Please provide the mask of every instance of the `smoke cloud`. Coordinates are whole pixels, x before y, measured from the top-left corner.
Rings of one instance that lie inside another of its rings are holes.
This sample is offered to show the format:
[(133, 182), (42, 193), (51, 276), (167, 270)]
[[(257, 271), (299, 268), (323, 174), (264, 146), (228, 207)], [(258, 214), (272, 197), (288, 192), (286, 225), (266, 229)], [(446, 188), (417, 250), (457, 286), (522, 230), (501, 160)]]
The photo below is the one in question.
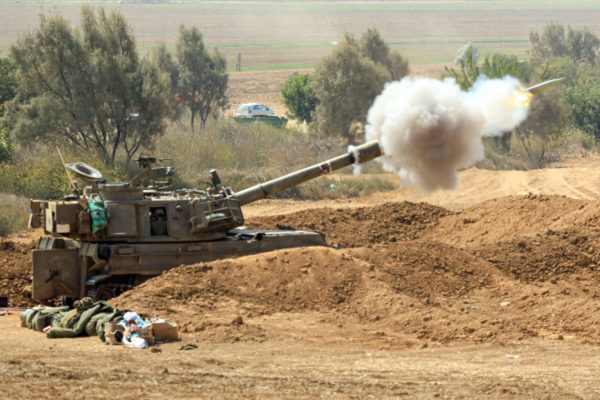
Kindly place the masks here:
[[(352, 164), (353, 174), (354, 175), (356, 176), (361, 174), (362, 172), (362, 165), (356, 162)], [(347, 151), (350, 152), (355, 152), (353, 151), (357, 148), (355, 146), (351, 145), (350, 144), (347, 148)], [(356, 159), (358, 159), (358, 156), (356, 156)]]
[(397, 173), (404, 187), (419, 186), (426, 191), (455, 188), (457, 184), (457, 170), (472, 165), (484, 157), (482, 137), (497, 135), (514, 128), (526, 118), (527, 108), (514, 104), (515, 93), (519, 88), (517, 79), (508, 76), (502, 79), (489, 79), (481, 76), (469, 92), (462, 91), (454, 79), (448, 78), (443, 81), (425, 78), (405, 78), (400, 81), (388, 83), (381, 94), (377, 97), (368, 113), (366, 132), (366, 140), (379, 140), (385, 155), (377, 159), (385, 170)]

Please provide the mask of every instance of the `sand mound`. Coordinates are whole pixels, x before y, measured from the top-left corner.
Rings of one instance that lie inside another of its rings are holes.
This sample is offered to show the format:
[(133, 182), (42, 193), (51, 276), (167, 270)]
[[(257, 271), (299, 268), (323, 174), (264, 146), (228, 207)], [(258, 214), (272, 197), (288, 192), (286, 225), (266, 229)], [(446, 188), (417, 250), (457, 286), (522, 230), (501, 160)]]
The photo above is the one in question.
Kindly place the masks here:
[(352, 298), (361, 284), (361, 271), (364, 267), (361, 262), (344, 252), (329, 248), (319, 247), (275, 251), (257, 255), (180, 267), (169, 271), (149, 281), (111, 301), (116, 307), (133, 309), (147, 314), (165, 316), (179, 323), (185, 332), (193, 332), (208, 340), (232, 340), (241, 337), (245, 340), (263, 340), (266, 336), (261, 324), (244, 324), (243, 318), (260, 317), (277, 313), (335, 309)]
[(262, 313), (270, 313), (282, 311), (295, 311), (307, 309), (333, 308), (352, 296), (360, 282), (361, 262), (343, 252), (324, 247), (282, 250), (257, 255), (180, 267), (169, 271), (157, 278), (146, 282), (135, 289), (124, 294), (114, 302), (118, 305), (125, 305), (131, 302), (148, 310), (167, 310), (171, 302), (192, 304), (200, 311), (210, 310), (215, 302), (225, 298), (238, 302), (247, 302), (259, 307)]
[(597, 267), (600, 262), (600, 231), (599, 227), (600, 203), (596, 201), (576, 200), (561, 196), (527, 195), (490, 200), (442, 219), (438, 225), (422, 235), (423, 239), (436, 241), (468, 250), (494, 264), (504, 272), (524, 281), (560, 279), (561, 275), (575, 273), (582, 270), (597, 271)]
[(379, 243), (394, 242), (398, 240), (413, 240), (423, 231), (435, 226), (442, 217), (453, 214), (452, 212), (442, 208), (425, 203), (400, 202), (402, 203), (390, 203), (373, 207), (364, 207), (349, 209), (333, 209), (329, 208), (305, 210), (285, 215), (252, 218), (247, 221), (248, 226), (252, 228), (273, 229), (279, 224), (287, 225), (297, 229), (318, 230), (326, 233), (329, 241), (333, 243), (338, 243), (343, 247), (359, 247), (371, 243)]
[(592, 232), (588, 229), (570, 229), (558, 231), (547, 230), (547, 232), (530, 236), (524, 236), (500, 242), (493, 245), (482, 245), (475, 252), (484, 258), (493, 263), (500, 269), (518, 279), (525, 281), (542, 281), (549, 280), (553, 282), (567, 275), (585, 271), (597, 273), (600, 259), (600, 234), (596, 231)]
[[(458, 214), (422, 203), (397, 203), (354, 209), (315, 209), (274, 217), (252, 218), (248, 224), (254, 227), (281, 224), (324, 231), (332, 240), (350, 248), (339, 250), (323, 248), (294, 249), (173, 269), (115, 300), (117, 305), (139, 308), (144, 312), (166, 313), (200, 338), (208, 340), (265, 340), (301, 329), (300, 322), (281, 323), (281, 313), (333, 335), (360, 342), (373, 341), (383, 345), (417, 346), (434, 343), (506, 341), (537, 337), (569, 338), (598, 342), (599, 320), (586, 315), (593, 312), (599, 295), (596, 262), (600, 236), (593, 227), (595, 204), (563, 197), (531, 195), (487, 201)], [(304, 339), (314, 333), (305, 332)]]
[(580, 224), (581, 218), (567, 218), (575, 211), (586, 205), (589, 201), (571, 199), (563, 196), (529, 195), (525, 196), (512, 196), (486, 201), (442, 219), (436, 228), (430, 231), (423, 237), (460, 247), (468, 247), (488, 243), (495, 243), (505, 240), (509, 240), (518, 235), (528, 235), (546, 231), (552, 227), (557, 229)]
[(18, 241), (11, 239), (0, 239), (0, 296), (8, 296), (9, 306), (12, 307), (36, 305), (31, 298), (31, 251), (35, 246), (35, 240)]
[[(313, 209), (285, 215), (249, 219), (248, 226), (272, 227), (277, 224), (324, 231), (331, 241), (341, 243), (345, 249), (321, 247), (291, 249), (174, 268), (111, 301), (115, 306), (169, 318), (181, 324), (183, 334), (197, 340), (214, 341), (260, 341), (285, 338), (304, 340), (315, 338), (380, 346), (405, 347), (466, 342), (500, 342), (538, 337), (600, 342), (600, 318), (596, 314), (600, 297), (600, 231), (597, 227), (600, 202), (575, 200), (559, 196), (530, 196), (491, 200), (457, 213), (423, 203), (395, 203), (352, 209)], [(31, 243), (4, 240), (0, 242), (0, 254), (3, 264), (0, 288), (10, 294), (12, 304), (24, 303), (29, 280)]]
[(468, 252), (445, 245), (418, 241), (343, 250), (312, 248), (284, 250), (258, 255), (181, 267), (170, 271), (113, 300), (114, 305), (154, 315), (162, 315), (179, 322), (184, 331), (200, 340), (217, 341), (260, 341), (294, 336), (298, 330), (308, 329), (300, 335), (304, 340), (322, 331), (339, 339), (388, 346), (416, 346), (465, 342), (499, 342), (537, 337), (566, 338), (595, 342), (599, 340), (600, 319), (594, 316), (598, 294), (598, 278), (586, 270), (565, 274), (559, 280), (531, 284), (507, 276), (493, 264)]

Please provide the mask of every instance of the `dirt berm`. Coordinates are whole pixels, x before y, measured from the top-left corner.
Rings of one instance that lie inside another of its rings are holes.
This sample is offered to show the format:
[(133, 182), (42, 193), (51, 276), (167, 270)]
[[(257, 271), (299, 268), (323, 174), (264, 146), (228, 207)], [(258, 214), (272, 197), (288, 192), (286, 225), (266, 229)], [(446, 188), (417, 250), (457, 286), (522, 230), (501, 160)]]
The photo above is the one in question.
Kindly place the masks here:
[[(528, 195), (488, 200), (458, 213), (424, 203), (389, 203), (373, 207), (346, 209), (323, 208), (276, 216), (251, 218), (248, 226), (270, 228), (278, 224), (323, 231), (331, 242), (341, 244), (341, 249), (316, 247), (285, 250), (176, 268), (113, 300), (115, 306), (170, 318), (179, 323), (184, 333), (203, 341), (262, 341), (271, 339), (325, 337), (381, 346), (405, 347), (457, 343), (499, 342), (539, 337), (600, 343), (599, 294), (600, 232), (598, 226), (600, 202), (572, 199), (560, 196)], [(0, 241), (0, 294), (9, 296), (11, 306), (30, 305), (30, 251), (34, 245), (37, 234), (23, 234)]]
[(259, 341), (290, 338), (323, 338), (388, 347), (416, 347), (462, 343), (500, 342), (532, 338), (553, 338), (596, 343), (600, 341), (599, 288), (600, 233), (597, 227), (600, 202), (569, 199), (561, 196), (528, 195), (507, 197), (484, 202), (460, 212), (453, 212), (423, 203), (391, 203), (373, 207), (349, 209), (313, 209), (286, 215), (253, 218), (247, 222), (250, 227), (273, 227), (278, 224), (324, 231), (331, 241), (343, 245), (342, 249), (314, 247), (286, 250), (176, 268), (113, 300), (115, 306), (168, 317), (179, 323), (184, 332), (202, 341)]
[(31, 275), (32, 271), (31, 262), (31, 250), (35, 247), (39, 234), (35, 233), (23, 233), (9, 238), (0, 238), (0, 296), (7, 296), (9, 300), (9, 306), (14, 307), (29, 306), (36, 305), (31, 299)]

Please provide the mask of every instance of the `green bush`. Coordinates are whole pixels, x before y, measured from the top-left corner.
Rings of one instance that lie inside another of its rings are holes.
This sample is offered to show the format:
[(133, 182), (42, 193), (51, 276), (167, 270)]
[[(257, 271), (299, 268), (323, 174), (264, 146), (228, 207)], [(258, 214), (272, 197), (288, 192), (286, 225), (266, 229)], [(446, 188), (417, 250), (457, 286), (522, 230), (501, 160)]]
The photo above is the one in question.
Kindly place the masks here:
[(284, 83), (281, 90), (283, 102), (289, 111), (286, 115), (290, 118), (296, 119), (301, 122), (312, 123), (312, 114), (317, 106), (318, 101), (312, 89), (312, 74), (300, 74), (294, 71)]
[(51, 199), (56, 199), (69, 191), (69, 183), (59, 159), (58, 156), (55, 158), (45, 158), (31, 159), (31, 163), (17, 164), (0, 164), (0, 186), (6, 191), (30, 198)]
[(470, 49), (466, 52), (465, 60), (460, 62), (460, 69), (456, 70), (452, 68), (445, 67), (445, 71), (441, 78), (452, 77), (463, 90), (469, 90), (482, 74), (490, 78), (502, 78), (508, 75), (518, 78), (523, 81), (528, 81), (530, 73), (529, 66), (526, 62), (520, 61), (514, 56), (499, 54), (495, 54), (486, 56), (484, 62), (479, 66), (472, 50)]
[[(8, 162), (12, 159), (14, 151), (14, 145), (9, 134), (8, 129), (4, 128), (0, 130), (0, 163)], [(2, 107), (0, 104), (0, 111)]]
[(578, 81), (578, 85), (565, 89), (563, 99), (569, 123), (574, 127), (584, 131), (594, 136), (596, 141), (600, 141), (600, 80), (597, 76), (598, 70), (592, 77), (583, 77)]

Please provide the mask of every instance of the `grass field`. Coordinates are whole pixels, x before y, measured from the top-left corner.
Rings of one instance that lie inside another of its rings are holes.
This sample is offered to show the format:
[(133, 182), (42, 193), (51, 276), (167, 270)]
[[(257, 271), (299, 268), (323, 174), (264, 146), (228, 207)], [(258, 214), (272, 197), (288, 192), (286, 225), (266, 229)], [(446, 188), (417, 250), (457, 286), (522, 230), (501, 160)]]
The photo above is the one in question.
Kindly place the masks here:
[(12, 1), (0, 2), (0, 54), (4, 55), (20, 33), (36, 27), (39, 13), (59, 13), (77, 24), (81, 5), (86, 4), (117, 10), (126, 16), (132, 27), (142, 51), (161, 41), (172, 47), (177, 39), (179, 25), (196, 26), (203, 32), (205, 41), (209, 46), (218, 48), (226, 55), (229, 67), (233, 67), (238, 53), (242, 53), (242, 66), (245, 70), (309, 68), (332, 49), (333, 43), (340, 40), (346, 32), (359, 35), (370, 27), (376, 28), (389, 43), (415, 64), (451, 62), (458, 48), (470, 41), (480, 48), (482, 54), (501, 52), (526, 57), (529, 45), (528, 36), (530, 31), (541, 30), (545, 23), (552, 21), (568, 24), (578, 29), (586, 27), (596, 34), (600, 34), (600, 2), (588, 0), (570, 1), (493, 1), (446, 1), (335, 2), (329, 1), (289, 1), (285, 2), (265, 1), (184, 1), (166, 4), (133, 4), (127, 1), (64, 2), (56, 1)]

